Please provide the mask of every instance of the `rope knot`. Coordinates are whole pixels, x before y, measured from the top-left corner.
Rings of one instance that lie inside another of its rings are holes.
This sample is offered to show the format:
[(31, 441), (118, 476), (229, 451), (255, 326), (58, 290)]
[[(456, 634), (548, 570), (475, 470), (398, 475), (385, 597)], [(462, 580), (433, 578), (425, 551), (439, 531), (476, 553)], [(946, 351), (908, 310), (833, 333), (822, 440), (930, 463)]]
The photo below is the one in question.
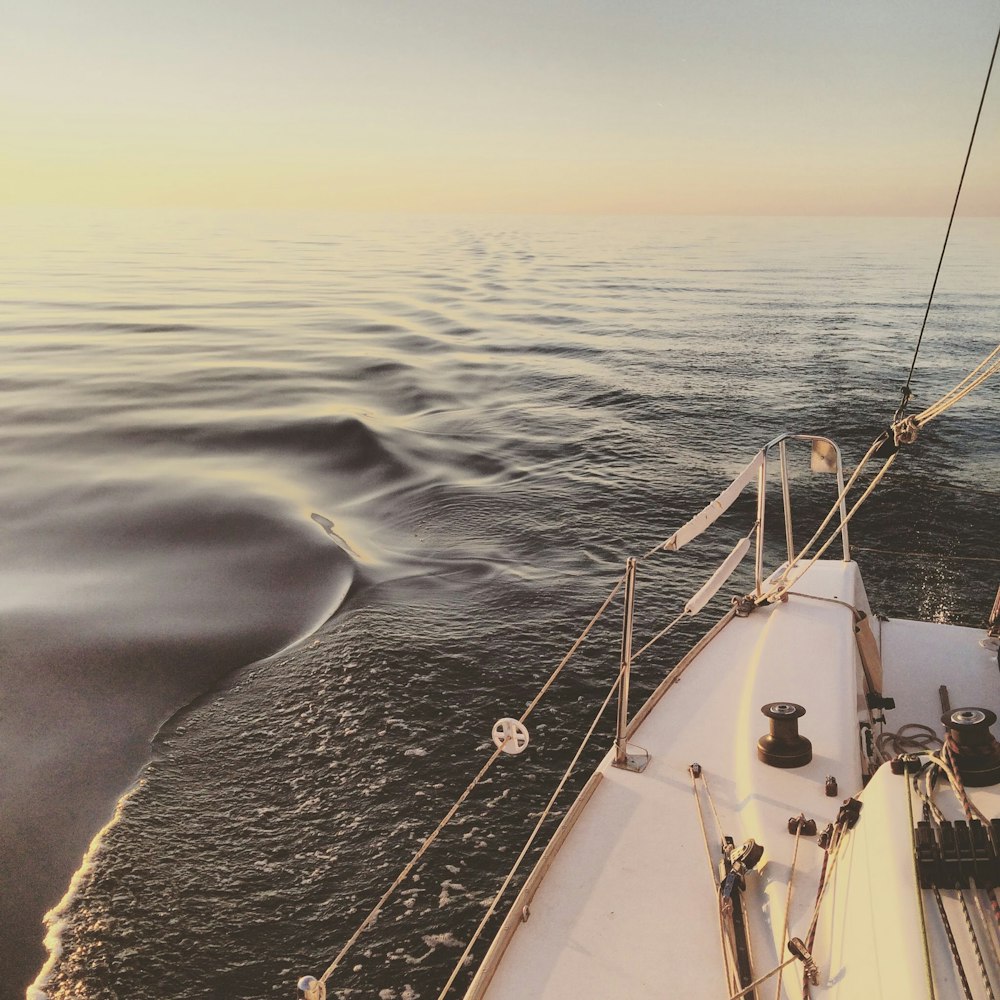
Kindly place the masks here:
[(914, 443), (916, 441), (920, 427), (915, 416), (911, 415), (893, 423), (892, 428), (894, 441), (897, 446)]

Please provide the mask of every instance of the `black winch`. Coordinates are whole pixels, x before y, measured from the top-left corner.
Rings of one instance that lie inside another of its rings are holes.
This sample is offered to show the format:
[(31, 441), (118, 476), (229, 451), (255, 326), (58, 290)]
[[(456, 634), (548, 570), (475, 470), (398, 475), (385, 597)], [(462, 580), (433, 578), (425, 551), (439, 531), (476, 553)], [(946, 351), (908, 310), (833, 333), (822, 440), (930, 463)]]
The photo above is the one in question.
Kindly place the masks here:
[(788, 702), (772, 702), (762, 706), (761, 711), (770, 721), (770, 732), (757, 741), (758, 757), (763, 763), (780, 768), (796, 768), (808, 764), (812, 758), (812, 746), (810, 741), (798, 732), (798, 719), (806, 714), (806, 709), (800, 705)]
[(947, 730), (948, 747), (963, 784), (973, 787), (984, 787), (1000, 782), (1000, 745), (990, 732), (990, 728), (997, 720), (997, 715), (990, 710), (976, 707), (949, 709), (940, 717)]

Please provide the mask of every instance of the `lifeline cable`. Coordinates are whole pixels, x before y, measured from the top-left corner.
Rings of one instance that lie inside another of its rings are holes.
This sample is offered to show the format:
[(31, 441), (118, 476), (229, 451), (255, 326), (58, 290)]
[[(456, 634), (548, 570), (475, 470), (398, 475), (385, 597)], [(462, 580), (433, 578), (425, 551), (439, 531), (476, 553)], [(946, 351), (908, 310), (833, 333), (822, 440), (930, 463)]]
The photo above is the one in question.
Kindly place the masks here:
[(997, 36), (992, 53), (962, 170), (943, 243), (913, 357), (905, 385), (902, 390), (902, 398), (894, 419), (899, 420), (903, 415), (911, 394), (910, 385), (943, 262), (969, 162), (977, 131), (1000, 41), (1000, 27)]
[[(343, 959), (367, 928), (372, 926), (390, 897), (403, 882), (450, 821), (460, 807), (499, 757), (511, 737), (507, 737), (497, 747), (477, 774), (457, 799), (432, 833), (422, 842), (417, 851), (343, 946), (319, 979), (319, 983), (324, 987)], [(597, 622), (602, 616), (621, 587), (624, 577), (618, 579), (605, 600), (518, 720), (524, 722), (550, 687)]]

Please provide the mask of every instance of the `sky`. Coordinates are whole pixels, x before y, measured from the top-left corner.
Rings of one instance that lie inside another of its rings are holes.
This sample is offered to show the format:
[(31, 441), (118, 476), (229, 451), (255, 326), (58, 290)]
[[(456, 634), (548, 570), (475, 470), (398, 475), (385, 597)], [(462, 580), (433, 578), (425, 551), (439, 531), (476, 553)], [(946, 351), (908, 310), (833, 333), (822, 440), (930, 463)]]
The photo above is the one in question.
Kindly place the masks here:
[[(369, 211), (548, 212), (876, 215), (946, 215), (951, 205), (1000, 19), (996, 0), (383, 0), (0, 0), (0, 205), (164, 206)], [(1000, 71), (997, 66), (961, 203), (966, 215), (1000, 215)]]

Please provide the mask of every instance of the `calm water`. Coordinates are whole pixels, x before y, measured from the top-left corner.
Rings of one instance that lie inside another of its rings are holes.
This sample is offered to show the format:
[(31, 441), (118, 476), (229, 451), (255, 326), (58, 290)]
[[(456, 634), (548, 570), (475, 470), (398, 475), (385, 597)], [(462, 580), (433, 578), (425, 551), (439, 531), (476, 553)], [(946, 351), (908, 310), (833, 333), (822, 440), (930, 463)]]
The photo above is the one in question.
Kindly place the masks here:
[[(784, 429), (831, 432), (855, 461), (897, 403), (944, 227), (939, 220), (345, 218), (138, 214), (5, 216), (0, 241), (2, 463), (0, 815), (0, 978), (5, 996), (21, 996), (51, 954), (44, 987), (51, 998), (289, 997), (300, 974), (318, 974), (482, 761), (492, 721), (519, 712), (610, 588), (626, 555), (644, 551), (712, 497), (765, 440)], [(608, 618), (533, 719), (531, 751), (504, 762), (348, 960), (336, 996), (435, 997), (615, 672), (616, 625)], [(927, 432), (856, 526), (854, 542), (861, 547), (993, 558), (1000, 498), (997, 387), (991, 384)], [(1000, 220), (959, 220), (916, 376), (917, 402), (928, 402), (956, 382), (999, 340)], [(889, 614), (981, 625), (993, 599), (998, 564), (857, 552), (875, 605)], [(746, 502), (691, 557), (654, 566), (640, 580), (638, 642), (672, 616), (752, 518)], [(640, 698), (713, 617), (711, 610), (637, 670)], [(817, 508), (826, 482), (806, 484), (801, 519)], [(89, 842), (115, 816), (80, 867)]]

